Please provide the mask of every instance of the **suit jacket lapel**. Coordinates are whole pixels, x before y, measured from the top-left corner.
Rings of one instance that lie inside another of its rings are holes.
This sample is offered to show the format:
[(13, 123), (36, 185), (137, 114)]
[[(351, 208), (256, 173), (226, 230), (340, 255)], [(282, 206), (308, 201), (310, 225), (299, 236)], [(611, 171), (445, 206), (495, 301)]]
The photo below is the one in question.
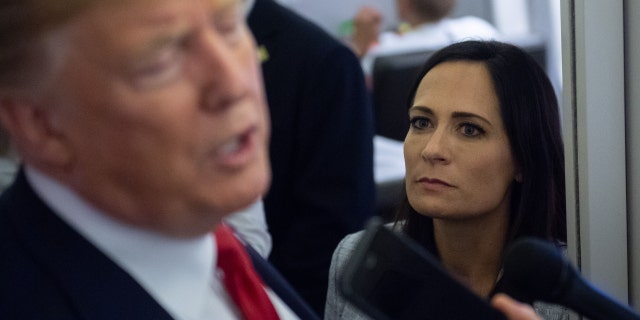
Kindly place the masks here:
[(18, 175), (17, 180), (4, 196), (14, 198), (8, 213), (18, 235), (25, 246), (38, 260), (44, 269), (59, 282), (59, 286), (66, 295), (68, 300), (78, 311), (82, 318), (99, 320), (122, 319), (172, 319), (166, 311), (128, 274), (52, 212), (34, 192), (27, 182), (22, 170)]
[(302, 319), (320, 319), (311, 308), (296, 292), (278, 271), (264, 259), (250, 246), (246, 246), (246, 249), (250, 257), (256, 271), (262, 279), (264, 283), (268, 286)]

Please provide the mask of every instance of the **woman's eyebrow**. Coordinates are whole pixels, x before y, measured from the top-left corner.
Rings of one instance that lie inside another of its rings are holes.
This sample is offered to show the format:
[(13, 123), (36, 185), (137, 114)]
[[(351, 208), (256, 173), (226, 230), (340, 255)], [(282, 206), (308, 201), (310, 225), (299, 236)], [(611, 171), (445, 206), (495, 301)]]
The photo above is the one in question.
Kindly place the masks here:
[[(492, 125), (490, 121), (484, 117), (474, 113), (468, 112), (458, 111), (454, 111), (456, 112), (452, 112), (451, 117), (455, 119), (474, 118), (486, 123), (486, 124), (491, 125)], [(431, 115), (435, 115), (435, 112), (430, 108), (426, 106), (418, 105), (413, 105), (408, 111), (415, 110)]]
[(413, 106), (409, 108), (409, 112), (412, 110), (417, 110), (431, 115), (435, 114), (432, 109), (426, 106), (416, 105)]
[(452, 114), (452, 118), (475, 118), (480, 120), (484, 122), (489, 125), (492, 125), (490, 121), (483, 117), (474, 113), (466, 112), (453, 112)]

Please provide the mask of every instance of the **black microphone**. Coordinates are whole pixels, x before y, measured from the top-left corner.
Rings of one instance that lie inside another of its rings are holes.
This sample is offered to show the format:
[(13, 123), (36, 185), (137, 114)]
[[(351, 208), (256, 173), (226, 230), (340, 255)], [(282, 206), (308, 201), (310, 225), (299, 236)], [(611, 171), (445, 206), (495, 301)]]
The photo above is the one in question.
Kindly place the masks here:
[(543, 301), (562, 305), (592, 320), (640, 320), (640, 315), (629, 307), (616, 301), (586, 281), (575, 268), (568, 261), (560, 250), (551, 243), (539, 239), (525, 238), (515, 242), (506, 252), (502, 279), (506, 293), (517, 299), (527, 301)]

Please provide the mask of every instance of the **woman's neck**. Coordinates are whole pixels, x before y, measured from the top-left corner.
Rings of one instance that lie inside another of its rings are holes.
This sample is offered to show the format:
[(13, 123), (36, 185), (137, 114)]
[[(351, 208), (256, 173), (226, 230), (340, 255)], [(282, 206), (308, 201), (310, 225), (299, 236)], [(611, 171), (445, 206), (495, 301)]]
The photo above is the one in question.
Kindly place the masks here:
[(481, 221), (459, 220), (450, 220), (434, 219), (434, 236), (437, 249), (442, 262), (446, 269), (456, 278), (477, 294), (484, 297), (488, 296), (495, 284), (501, 268), (501, 259), (506, 237), (508, 220), (506, 217), (498, 217), (494, 219), (485, 219)]

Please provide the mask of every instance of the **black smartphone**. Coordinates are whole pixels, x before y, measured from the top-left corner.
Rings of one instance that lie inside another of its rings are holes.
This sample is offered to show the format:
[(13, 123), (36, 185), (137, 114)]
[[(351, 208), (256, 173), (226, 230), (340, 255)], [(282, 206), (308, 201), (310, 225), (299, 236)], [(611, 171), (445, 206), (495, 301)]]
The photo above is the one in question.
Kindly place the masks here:
[(488, 302), (471, 291), (449, 275), (437, 259), (414, 241), (384, 225), (381, 219), (375, 218), (368, 222), (363, 235), (350, 258), (346, 263), (342, 276), (339, 280), (339, 288), (346, 299), (374, 319), (381, 320), (419, 319), (442, 320), (473, 319), (502, 320), (506, 318), (500, 311), (490, 306)]

